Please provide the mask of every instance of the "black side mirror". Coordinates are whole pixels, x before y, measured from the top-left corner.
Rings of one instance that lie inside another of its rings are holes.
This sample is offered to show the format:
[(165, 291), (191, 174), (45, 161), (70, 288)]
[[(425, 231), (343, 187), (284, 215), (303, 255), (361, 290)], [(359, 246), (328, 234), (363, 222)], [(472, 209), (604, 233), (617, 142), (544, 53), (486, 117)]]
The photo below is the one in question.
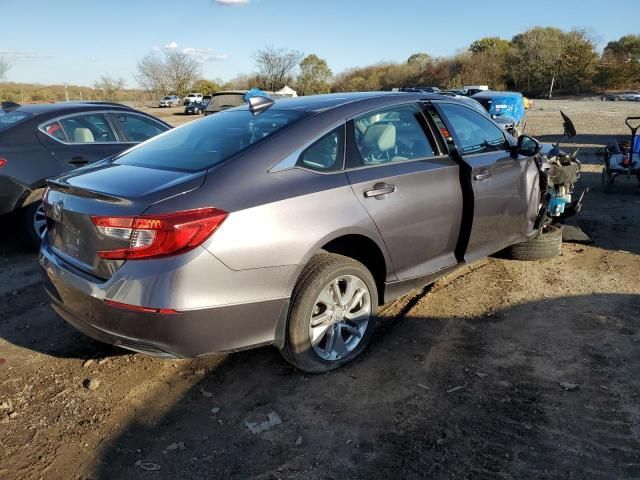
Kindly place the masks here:
[(518, 139), (516, 147), (512, 149), (512, 157), (516, 159), (520, 156), (524, 156), (529, 157), (537, 155), (541, 150), (541, 144), (535, 139), (529, 136), (525, 135), (521, 135)]

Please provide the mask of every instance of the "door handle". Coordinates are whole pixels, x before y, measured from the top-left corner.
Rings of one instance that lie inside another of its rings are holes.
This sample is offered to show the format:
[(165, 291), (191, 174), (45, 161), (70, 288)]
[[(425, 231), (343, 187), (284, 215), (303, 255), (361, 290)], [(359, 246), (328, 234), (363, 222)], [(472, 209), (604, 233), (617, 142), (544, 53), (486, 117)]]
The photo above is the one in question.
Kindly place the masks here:
[(396, 186), (384, 183), (376, 183), (371, 189), (363, 191), (366, 198), (384, 198), (388, 195), (396, 191)]
[(474, 178), (476, 180), (482, 180), (490, 178), (492, 175), (490, 172), (486, 171), (475, 175)]
[(87, 159), (81, 156), (75, 156), (66, 162), (73, 165), (84, 165), (88, 163)]

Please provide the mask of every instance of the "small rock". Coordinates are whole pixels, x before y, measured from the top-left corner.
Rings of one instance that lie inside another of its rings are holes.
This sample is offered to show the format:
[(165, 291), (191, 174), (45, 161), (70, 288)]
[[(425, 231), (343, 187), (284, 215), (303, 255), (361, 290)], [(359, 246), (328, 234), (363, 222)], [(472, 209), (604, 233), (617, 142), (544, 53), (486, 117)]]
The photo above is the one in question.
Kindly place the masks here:
[(303, 440), (301, 436), (298, 436), (298, 437), (295, 442), (295, 446), (301, 446), (303, 442)]
[(203, 388), (201, 387), (200, 389), (201, 393), (204, 397), (209, 398), (213, 397), (213, 393), (207, 391)]
[(136, 461), (135, 466), (147, 471), (157, 471), (161, 469), (161, 466), (157, 464), (149, 462), (142, 462), (141, 460), (137, 460), (139, 461)]
[(264, 422), (245, 422), (245, 425), (249, 430), (252, 434), (258, 434), (268, 430), (278, 425), (282, 424), (282, 420), (276, 412), (272, 412), (268, 414), (268, 420)]
[(349, 439), (346, 441), (346, 445), (350, 445), (352, 442), (353, 441)]
[(94, 360), (92, 359), (88, 359), (84, 361), (82, 365), (84, 369), (88, 367), (92, 364), (93, 364)]
[(8, 414), (10, 415), (8, 415), (10, 419), (15, 419), (18, 415), (18, 413), (14, 411), (10, 413)]
[(198, 375), (205, 375), (206, 373), (206, 369), (204, 368), (196, 368), (194, 371), (195, 374)]
[(220, 411), (221, 410), (220, 407), (214, 407), (211, 409), (211, 413), (214, 415), (218, 414)]
[(478, 376), (480, 378), (484, 378), (488, 376), (488, 374), (486, 373), (480, 372), (476, 372), (476, 376)]
[(498, 381), (497, 384), (505, 388), (509, 388), (513, 386), (512, 385), (510, 382), (502, 380), (503, 381)]
[(186, 446), (185, 446), (184, 442), (180, 442), (176, 443), (173, 443), (167, 447), (167, 450), (186, 450)]
[(563, 381), (564, 382), (560, 382), (560, 386), (566, 391), (571, 391), (577, 389), (579, 385), (571, 382)]
[(95, 391), (99, 386), (100, 385), (100, 381), (99, 380), (91, 379), (85, 379), (83, 382), (83, 386), (89, 390), (91, 391)]
[(97, 361), (98, 366), (99, 365), (102, 365), (108, 361), (108, 358), (102, 358)]

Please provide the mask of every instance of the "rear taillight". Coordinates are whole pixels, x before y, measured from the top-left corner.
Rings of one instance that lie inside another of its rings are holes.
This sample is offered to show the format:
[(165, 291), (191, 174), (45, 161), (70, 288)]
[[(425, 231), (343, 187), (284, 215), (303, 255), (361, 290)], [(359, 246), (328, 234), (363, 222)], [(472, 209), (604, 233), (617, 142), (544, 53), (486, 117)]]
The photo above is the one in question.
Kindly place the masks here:
[(213, 208), (205, 208), (166, 214), (136, 217), (109, 217), (95, 216), (91, 217), (99, 232), (105, 236), (129, 241), (129, 248), (99, 251), (100, 258), (122, 260), (162, 257), (185, 252), (194, 248), (201, 244), (212, 235), (228, 216), (227, 212)]
[(7, 163), (7, 160), (3, 158), (0, 158), (0, 168), (4, 167)]

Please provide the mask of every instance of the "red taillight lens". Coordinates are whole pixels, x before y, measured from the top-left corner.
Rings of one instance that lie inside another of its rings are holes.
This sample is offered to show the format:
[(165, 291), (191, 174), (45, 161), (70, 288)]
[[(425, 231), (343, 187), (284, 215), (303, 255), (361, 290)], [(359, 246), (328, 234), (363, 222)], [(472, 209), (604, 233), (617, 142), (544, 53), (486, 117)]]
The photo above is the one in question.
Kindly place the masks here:
[(101, 258), (121, 260), (162, 257), (184, 252), (195, 248), (209, 238), (228, 216), (227, 212), (213, 208), (204, 208), (167, 214), (137, 217), (92, 217), (92, 221), (103, 235), (124, 240), (129, 240), (129, 248), (103, 251), (97, 252)]
[(7, 163), (7, 160), (3, 158), (0, 158), (0, 168), (4, 167)]

